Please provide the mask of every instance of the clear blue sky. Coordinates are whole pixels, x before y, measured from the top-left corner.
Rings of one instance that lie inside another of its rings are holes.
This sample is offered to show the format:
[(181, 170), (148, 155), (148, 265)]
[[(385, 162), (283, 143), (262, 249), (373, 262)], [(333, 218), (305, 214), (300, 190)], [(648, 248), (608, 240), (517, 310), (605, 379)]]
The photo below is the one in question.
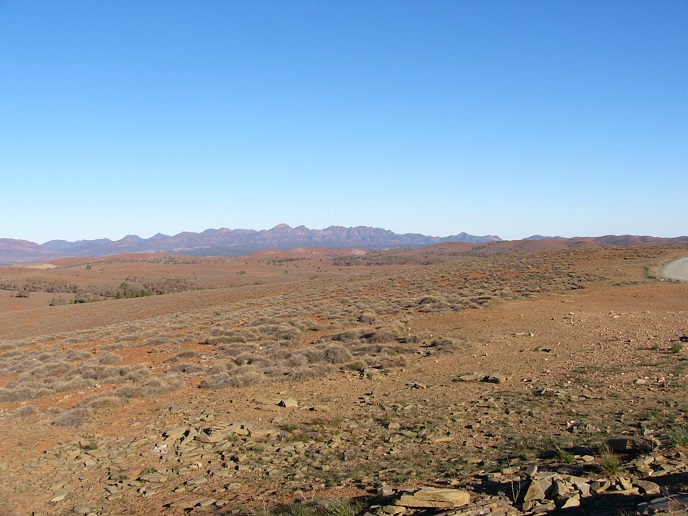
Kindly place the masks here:
[(462, 232), (516, 239), (531, 235), (594, 236), (610, 234), (688, 235), (688, 1), (457, 1), (282, 1), (0, 0), (0, 236), (37, 242), (176, 233), (222, 227), (267, 229), (281, 223), (317, 228), (362, 225), (442, 236)]

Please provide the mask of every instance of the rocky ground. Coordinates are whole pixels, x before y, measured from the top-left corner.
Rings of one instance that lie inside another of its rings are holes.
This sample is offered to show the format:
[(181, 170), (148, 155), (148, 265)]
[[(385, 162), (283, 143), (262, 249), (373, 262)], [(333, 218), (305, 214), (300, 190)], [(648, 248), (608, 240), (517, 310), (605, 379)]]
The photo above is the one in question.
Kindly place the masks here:
[[(8, 325), (0, 345), (0, 416), (4, 430), (0, 463), (0, 514), (18, 514), (612, 514), (686, 513), (688, 493), (688, 427), (685, 392), (688, 367), (688, 284), (659, 280), (658, 269), (671, 259), (688, 254), (686, 248), (608, 249), (480, 257), (421, 266), (356, 272), (345, 279), (310, 280), (290, 285), (256, 286), (250, 291), (187, 292), (168, 298), (133, 299), (54, 308), (66, 311), (61, 333), (39, 322), (54, 317), (55, 312), (33, 313), (22, 338)], [(178, 308), (157, 306), (174, 298)], [(109, 322), (89, 327), (88, 320)]]

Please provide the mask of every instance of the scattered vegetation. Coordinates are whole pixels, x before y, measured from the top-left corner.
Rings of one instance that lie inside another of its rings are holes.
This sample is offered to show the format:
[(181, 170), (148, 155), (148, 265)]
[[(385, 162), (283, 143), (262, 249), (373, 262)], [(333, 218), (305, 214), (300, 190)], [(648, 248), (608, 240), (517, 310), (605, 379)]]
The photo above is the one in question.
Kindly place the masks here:
[[(194, 280), (183, 278), (167, 278), (156, 280), (147, 280), (142, 278), (130, 277), (125, 281), (116, 286), (105, 284), (94, 284), (83, 286), (58, 280), (50, 280), (38, 277), (28, 277), (23, 282), (9, 281), (0, 281), (0, 290), (8, 290), (15, 291), (13, 297), (29, 297), (30, 293), (37, 292), (60, 294), (70, 294), (74, 296), (70, 302), (77, 304), (110, 299), (120, 299), (141, 297), (200, 289)], [(68, 303), (63, 296), (57, 296), (51, 301), (50, 306)]]
[(259, 510), (255, 511), (256, 516), (358, 516), (364, 508), (364, 504), (354, 500), (350, 500), (337, 498), (335, 499), (308, 501), (286, 505), (281, 505), (274, 509)]

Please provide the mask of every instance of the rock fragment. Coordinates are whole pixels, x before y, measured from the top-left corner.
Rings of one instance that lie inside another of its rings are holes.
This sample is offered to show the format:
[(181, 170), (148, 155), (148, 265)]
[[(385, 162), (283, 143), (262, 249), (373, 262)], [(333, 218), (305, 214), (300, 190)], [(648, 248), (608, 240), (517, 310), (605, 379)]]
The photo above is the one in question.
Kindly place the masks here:
[(404, 494), (396, 503), (397, 506), (412, 508), (437, 509), (449, 509), (461, 507), (469, 503), (471, 494), (464, 490), (443, 488), (425, 487), (411, 494)]

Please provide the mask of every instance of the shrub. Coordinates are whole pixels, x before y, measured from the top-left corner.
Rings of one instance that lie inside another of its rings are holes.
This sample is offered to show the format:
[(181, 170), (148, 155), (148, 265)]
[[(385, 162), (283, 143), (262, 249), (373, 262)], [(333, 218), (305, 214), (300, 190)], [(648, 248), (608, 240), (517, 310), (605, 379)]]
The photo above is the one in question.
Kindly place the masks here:
[(618, 473), (621, 469), (621, 462), (617, 454), (607, 446), (603, 446), (600, 450), (600, 454), (598, 458), (598, 461), (602, 471), (608, 474), (614, 474)]
[(684, 447), (688, 446), (688, 428), (682, 426), (678, 426), (671, 429), (668, 434), (669, 444), (673, 447)]
[(188, 350), (177, 354), (164, 360), (165, 363), (173, 363), (178, 361), (182, 359), (196, 358), (200, 358), (202, 356), (198, 353), (193, 351)]
[(234, 344), (230, 345), (221, 346), (220, 348), (226, 356), (236, 357), (248, 352), (251, 352), (255, 350), (255, 346), (248, 344)]
[(115, 364), (120, 363), (124, 360), (120, 356), (113, 353), (107, 352), (99, 356), (95, 357), (96, 362), (99, 364)]
[(264, 379), (262, 374), (253, 369), (237, 369), (236, 371), (210, 376), (199, 385), (200, 388), (207, 389), (218, 389), (232, 387), (242, 387), (259, 383)]
[(383, 343), (392, 341), (396, 339), (396, 335), (390, 332), (382, 331), (375, 331), (362, 334), (360, 338), (362, 340), (373, 343)]
[(80, 426), (86, 422), (93, 414), (90, 409), (82, 408), (74, 408), (64, 412), (54, 420), (52, 424), (59, 427), (75, 427)]
[(361, 513), (364, 508), (362, 504), (356, 501), (336, 498), (338, 499), (306, 501), (308, 502), (285, 505), (281, 505), (272, 510), (259, 511), (255, 513), (264, 516), (355, 516)]
[(140, 386), (127, 385), (122, 387), (116, 391), (116, 395), (127, 398), (143, 398), (155, 395), (159, 395), (185, 387), (185, 382), (179, 377), (175, 375), (170, 375), (165, 378), (154, 377), (149, 380)]
[(91, 302), (95, 301), (97, 299), (89, 292), (80, 292), (75, 295), (73, 302), (75, 304), (79, 304)]
[(361, 371), (367, 367), (368, 367), (368, 363), (365, 360), (359, 359), (346, 363), (341, 366), (343, 370), (354, 371)]
[(49, 363), (33, 369), (26, 373), (22, 374), (20, 378), (49, 378), (53, 379), (60, 376), (62, 376), (75, 369), (71, 363), (64, 361), (59, 361), (57, 362)]
[(212, 366), (207, 372), (207, 373), (211, 375), (222, 374), (238, 368), (234, 362), (221, 362)]
[(437, 339), (432, 341), (429, 346), (441, 351), (450, 351), (456, 348), (456, 344), (452, 339), (446, 338)]
[(377, 319), (377, 315), (375, 312), (369, 311), (365, 311), (358, 317), (358, 321), (361, 323), (366, 324), (372, 324)]
[(96, 381), (79, 378), (72, 378), (68, 380), (58, 381), (51, 382), (52, 389), (56, 392), (62, 392), (80, 389), (88, 387), (93, 387)]
[(124, 379), (129, 382), (137, 382), (144, 379), (148, 378), (151, 374), (149, 370), (143, 365), (138, 365), (133, 367), (127, 368), (120, 368), (121, 370), (126, 372)]
[(199, 365), (187, 363), (179, 363), (170, 367), (168, 373), (192, 374), (196, 374), (205, 372), (206, 370), (205, 368)]
[(303, 354), (300, 353), (296, 354), (290, 354), (286, 359), (287, 363), (289, 367), (301, 367), (307, 365), (309, 360), (307, 356)]
[(332, 367), (327, 364), (316, 364), (308, 366), (290, 369), (287, 373), (287, 377), (295, 381), (303, 380), (322, 377), (332, 372)]
[(89, 408), (95, 410), (114, 407), (122, 405), (122, 400), (110, 394), (102, 394), (94, 396), (82, 399), (79, 405), (80, 407), (85, 408)]
[(332, 364), (339, 364), (350, 361), (354, 358), (351, 353), (348, 349), (343, 346), (339, 345), (331, 345), (323, 350), (323, 355), (325, 362)]
[(42, 397), (53, 393), (52, 389), (47, 388), (44, 386), (35, 382), (29, 382), (29, 384), (19, 384), (16, 382), (9, 382), (4, 388), (0, 388), (0, 402), (9, 402), (22, 401)]
[(34, 406), (26, 405), (25, 405), (14, 412), (13, 416), (18, 418), (25, 417), (29, 417), (34, 415), (38, 413), (38, 411)]
[(351, 361), (353, 357), (350, 351), (342, 345), (332, 344), (327, 345), (321, 345), (304, 351), (303, 355), (307, 358), (309, 363), (323, 363), (336, 364)]
[(91, 353), (85, 351), (75, 350), (71, 350), (65, 354), (65, 359), (71, 361), (76, 361), (86, 359), (91, 357)]

